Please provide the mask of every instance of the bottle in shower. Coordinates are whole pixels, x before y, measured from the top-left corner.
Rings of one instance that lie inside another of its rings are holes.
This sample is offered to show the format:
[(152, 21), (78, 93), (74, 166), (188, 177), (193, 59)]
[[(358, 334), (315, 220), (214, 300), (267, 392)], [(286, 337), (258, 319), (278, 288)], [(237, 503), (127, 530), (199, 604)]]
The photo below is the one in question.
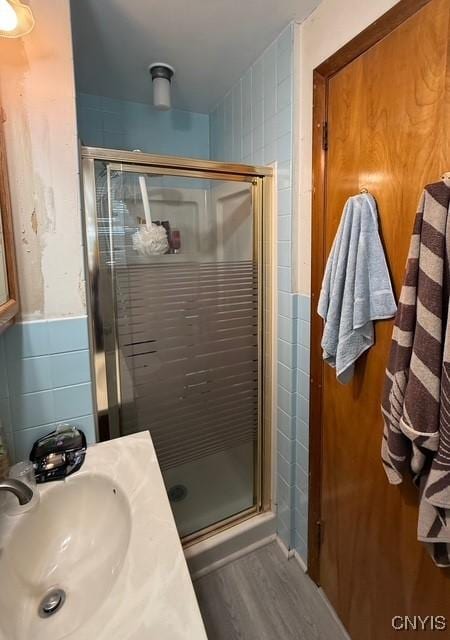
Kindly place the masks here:
[(181, 237), (180, 230), (178, 229), (172, 229), (171, 236), (171, 248), (174, 254), (175, 253), (179, 253), (181, 249)]

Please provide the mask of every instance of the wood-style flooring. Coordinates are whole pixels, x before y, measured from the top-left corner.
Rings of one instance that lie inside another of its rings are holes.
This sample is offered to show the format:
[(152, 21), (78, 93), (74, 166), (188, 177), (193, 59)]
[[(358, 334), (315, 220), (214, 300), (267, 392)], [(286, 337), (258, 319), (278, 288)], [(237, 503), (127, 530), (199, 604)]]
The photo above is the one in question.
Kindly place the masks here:
[(287, 559), (275, 541), (195, 581), (194, 584), (209, 640), (348, 640), (325, 603), (317, 587), (302, 570), (295, 558)]

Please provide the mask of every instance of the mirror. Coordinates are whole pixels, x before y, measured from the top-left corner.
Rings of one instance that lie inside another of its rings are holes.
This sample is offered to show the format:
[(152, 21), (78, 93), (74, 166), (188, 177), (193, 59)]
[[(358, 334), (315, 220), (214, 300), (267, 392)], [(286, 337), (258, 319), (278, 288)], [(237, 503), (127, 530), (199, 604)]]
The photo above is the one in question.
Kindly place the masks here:
[(0, 130), (0, 333), (11, 324), (19, 309), (18, 301), (17, 278), (12, 221), (12, 216), (6, 157), (6, 150), (3, 129), (3, 123), (1, 123)]

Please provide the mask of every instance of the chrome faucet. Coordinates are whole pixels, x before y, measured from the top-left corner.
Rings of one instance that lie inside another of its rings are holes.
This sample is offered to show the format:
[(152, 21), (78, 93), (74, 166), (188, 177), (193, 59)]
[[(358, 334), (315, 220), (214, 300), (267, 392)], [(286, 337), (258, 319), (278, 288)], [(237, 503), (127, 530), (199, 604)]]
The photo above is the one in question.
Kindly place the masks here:
[(18, 500), (20, 505), (24, 505), (29, 503), (33, 496), (33, 492), (31, 488), (23, 482), (19, 480), (15, 479), (8, 478), (0, 481), (0, 492), (5, 491), (9, 492), (16, 496)]

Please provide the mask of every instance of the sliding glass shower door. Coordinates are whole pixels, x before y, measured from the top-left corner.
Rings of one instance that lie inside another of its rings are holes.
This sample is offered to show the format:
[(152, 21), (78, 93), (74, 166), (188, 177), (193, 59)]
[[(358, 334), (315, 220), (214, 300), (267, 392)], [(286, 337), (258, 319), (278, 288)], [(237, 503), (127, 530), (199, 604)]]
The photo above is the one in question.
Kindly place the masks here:
[(261, 206), (258, 178), (202, 172), (159, 168), (98, 160), (85, 163), (85, 187), (95, 190), (95, 216), (98, 268), (93, 299), (95, 331), (104, 358), (109, 438), (149, 429), (154, 444), (180, 535), (186, 539), (261, 508), (262, 456), (262, 381), (263, 326)]

